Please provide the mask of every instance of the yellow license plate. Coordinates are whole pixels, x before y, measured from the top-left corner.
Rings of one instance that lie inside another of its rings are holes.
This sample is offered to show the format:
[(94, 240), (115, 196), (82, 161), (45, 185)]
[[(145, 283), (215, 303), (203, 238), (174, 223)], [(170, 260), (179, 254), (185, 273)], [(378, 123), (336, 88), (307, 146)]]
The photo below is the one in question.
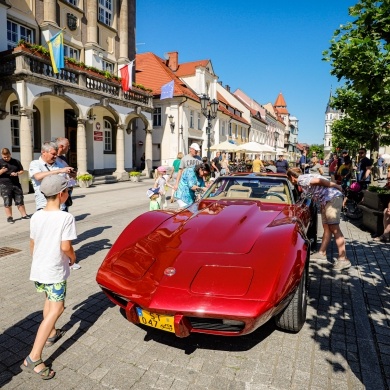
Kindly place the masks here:
[(166, 331), (174, 333), (174, 317), (160, 314), (152, 313), (141, 308), (137, 308), (137, 313), (141, 324)]

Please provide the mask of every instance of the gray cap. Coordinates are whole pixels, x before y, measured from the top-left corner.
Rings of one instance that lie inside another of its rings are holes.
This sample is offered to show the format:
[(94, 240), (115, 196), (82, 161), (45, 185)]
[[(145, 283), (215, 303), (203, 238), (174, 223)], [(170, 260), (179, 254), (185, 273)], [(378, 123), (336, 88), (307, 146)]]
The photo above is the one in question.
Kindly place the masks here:
[(68, 182), (65, 177), (58, 174), (57, 175), (53, 175), (47, 176), (42, 180), (40, 187), (40, 191), (46, 196), (52, 196), (56, 195), (61, 192), (66, 188), (68, 187)]

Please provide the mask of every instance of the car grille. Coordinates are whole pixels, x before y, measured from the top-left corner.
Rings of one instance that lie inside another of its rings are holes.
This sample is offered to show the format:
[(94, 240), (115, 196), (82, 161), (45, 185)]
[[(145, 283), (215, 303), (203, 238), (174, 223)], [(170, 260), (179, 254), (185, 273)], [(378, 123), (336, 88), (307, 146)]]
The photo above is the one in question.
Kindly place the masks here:
[(244, 322), (237, 324), (225, 324), (222, 319), (205, 318), (193, 317), (187, 317), (190, 321), (193, 328), (196, 329), (211, 330), (224, 332), (239, 332), (243, 330), (245, 325)]

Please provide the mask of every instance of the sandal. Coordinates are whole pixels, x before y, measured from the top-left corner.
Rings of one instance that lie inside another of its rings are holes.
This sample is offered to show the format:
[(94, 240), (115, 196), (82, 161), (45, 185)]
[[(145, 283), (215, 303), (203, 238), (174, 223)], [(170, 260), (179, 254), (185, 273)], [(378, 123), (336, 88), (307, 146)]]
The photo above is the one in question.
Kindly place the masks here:
[(58, 329), (56, 329), (56, 334), (53, 336), (48, 338), (45, 344), (45, 347), (49, 347), (51, 346), (59, 340), (65, 333), (65, 331)]
[(389, 237), (388, 239), (385, 235), (380, 235), (382, 236), (376, 237), (375, 236), (374, 241), (379, 241), (383, 243), (387, 243), (389, 241)]
[(23, 364), (22, 362), (21, 369), (30, 373), (36, 374), (40, 376), (40, 378), (44, 380), (48, 380), (52, 379), (55, 375), (55, 372), (51, 370), (47, 366), (38, 372), (35, 371), (34, 368), (43, 363), (42, 359), (40, 359), (36, 361), (32, 361), (30, 357), (31, 356), (27, 356), (25, 360), (27, 364), (26, 366), (23, 361)]

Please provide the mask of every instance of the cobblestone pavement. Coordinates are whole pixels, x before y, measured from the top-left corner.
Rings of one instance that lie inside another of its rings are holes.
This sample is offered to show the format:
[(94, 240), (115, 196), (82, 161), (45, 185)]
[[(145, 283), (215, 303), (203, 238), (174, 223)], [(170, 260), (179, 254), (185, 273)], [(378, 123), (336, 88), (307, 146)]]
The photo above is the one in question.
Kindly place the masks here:
[[(139, 183), (119, 183), (75, 190), (72, 211), (77, 220), (78, 238), (74, 243), (81, 269), (73, 272), (70, 277), (65, 311), (57, 324), (67, 330), (64, 337), (53, 346), (44, 350), (43, 359), (52, 364), (57, 373), (55, 378), (44, 383), (38, 378), (32, 377), (21, 371), (20, 365), (29, 352), (41, 317), (43, 297), (35, 292), (32, 282), (28, 281), (31, 260), (28, 252), (29, 222), (19, 219), (12, 225), (6, 224), (4, 212), (0, 207), (1, 248), (6, 247), (16, 249), (18, 253), (8, 254), (0, 251), (0, 387), (6, 389), (145, 389), (198, 390), (312, 389), (390, 389), (390, 245), (373, 242), (369, 234), (348, 221), (343, 221), (341, 227), (347, 239), (347, 253), (353, 265), (350, 269), (337, 274), (328, 266), (312, 263), (310, 267), (309, 305), (307, 322), (299, 334), (291, 334), (277, 330), (272, 321), (250, 335), (238, 338), (229, 338), (195, 335), (181, 340), (171, 334), (137, 326), (126, 321), (100, 290), (95, 281), (96, 271), (116, 238), (129, 221), (149, 208), (145, 193), (153, 181), (146, 179)], [(33, 195), (26, 195), (27, 212), (34, 211)], [(334, 245), (328, 254), (336, 253)]]

